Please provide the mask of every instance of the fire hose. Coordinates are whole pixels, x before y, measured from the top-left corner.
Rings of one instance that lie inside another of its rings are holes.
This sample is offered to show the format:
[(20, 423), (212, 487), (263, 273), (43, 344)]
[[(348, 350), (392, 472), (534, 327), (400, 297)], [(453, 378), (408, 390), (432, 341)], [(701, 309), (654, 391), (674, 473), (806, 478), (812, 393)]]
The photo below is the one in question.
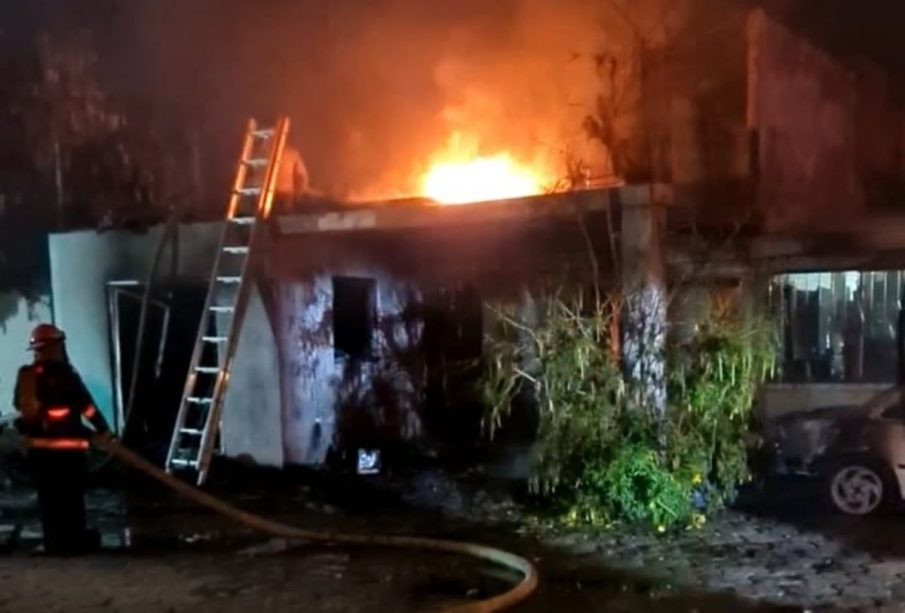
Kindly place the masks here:
[(95, 445), (134, 469), (154, 479), (184, 497), (248, 528), (279, 538), (324, 543), (414, 549), (473, 557), (516, 572), (522, 576), (521, 581), (507, 592), (487, 599), (444, 609), (441, 613), (491, 613), (509, 608), (522, 601), (532, 594), (538, 584), (538, 573), (532, 563), (520, 556), (495, 548), (478, 544), (417, 537), (354, 534), (308, 530), (276, 522), (240, 509), (167, 473), (109, 437), (96, 435), (93, 440)]

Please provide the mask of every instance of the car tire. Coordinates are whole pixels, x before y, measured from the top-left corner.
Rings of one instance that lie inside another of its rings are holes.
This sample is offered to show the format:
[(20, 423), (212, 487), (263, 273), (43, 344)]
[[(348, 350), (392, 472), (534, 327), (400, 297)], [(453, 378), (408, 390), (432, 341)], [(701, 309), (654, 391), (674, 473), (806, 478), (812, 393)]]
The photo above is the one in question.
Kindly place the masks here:
[(891, 470), (880, 462), (862, 458), (851, 458), (835, 462), (825, 471), (824, 486), (825, 497), (830, 509), (837, 513), (850, 516), (867, 516), (881, 513), (889, 510), (897, 499), (898, 484)]

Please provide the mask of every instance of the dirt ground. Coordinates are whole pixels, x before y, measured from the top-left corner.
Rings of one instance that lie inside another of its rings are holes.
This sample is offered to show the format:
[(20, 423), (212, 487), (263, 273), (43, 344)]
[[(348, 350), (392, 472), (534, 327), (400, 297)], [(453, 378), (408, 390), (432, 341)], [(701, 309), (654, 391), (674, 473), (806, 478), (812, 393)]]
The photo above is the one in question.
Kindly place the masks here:
[[(846, 521), (820, 514), (807, 504), (785, 501), (780, 514), (769, 508), (756, 514), (729, 511), (699, 531), (665, 537), (626, 533), (540, 536), (521, 525), (519, 509), (506, 498), (462, 488), (441, 475), (428, 473), (394, 487), (308, 474), (281, 474), (244, 469), (224, 472), (212, 487), (243, 507), (302, 527), (413, 534), (485, 542), (513, 550), (535, 561), (542, 575), (538, 593), (515, 610), (524, 612), (571, 611), (905, 611), (905, 557), (905, 515)], [(207, 611), (424, 611), (497, 593), (512, 579), (497, 569), (468, 559), (413, 552), (287, 544), (256, 535), (179, 500), (131, 475), (115, 475), (92, 489), (89, 498), (91, 518), (103, 533), (104, 551), (72, 560), (49, 558), (36, 551), (41, 538), (33, 493), (24, 485), (9, 484), (0, 500), (0, 611), (152, 611), (200, 613)]]

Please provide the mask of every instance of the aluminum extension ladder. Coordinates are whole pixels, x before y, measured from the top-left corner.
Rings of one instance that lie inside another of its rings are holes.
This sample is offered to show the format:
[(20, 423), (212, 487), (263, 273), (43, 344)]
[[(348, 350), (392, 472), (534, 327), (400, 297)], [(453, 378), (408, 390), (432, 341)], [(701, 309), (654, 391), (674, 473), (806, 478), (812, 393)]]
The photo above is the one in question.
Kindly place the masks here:
[(217, 440), (224, 401), (250, 291), (253, 282), (250, 262), (265, 220), (270, 216), (279, 169), (289, 130), (289, 118), (281, 118), (275, 128), (259, 129), (254, 119), (249, 122), (232, 192), (230, 198), (204, 307), (165, 465), (167, 472), (192, 475), (200, 486), (206, 478)]

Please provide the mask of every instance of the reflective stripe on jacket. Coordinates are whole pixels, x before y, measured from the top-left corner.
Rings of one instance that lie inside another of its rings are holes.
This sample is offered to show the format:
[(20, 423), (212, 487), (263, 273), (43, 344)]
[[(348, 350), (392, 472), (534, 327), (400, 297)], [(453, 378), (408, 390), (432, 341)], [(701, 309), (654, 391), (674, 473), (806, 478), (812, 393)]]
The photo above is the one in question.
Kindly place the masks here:
[[(46, 410), (46, 415), (49, 420), (54, 421), (61, 421), (69, 418), (71, 411), (70, 407), (54, 407)], [(82, 416), (89, 421), (94, 420), (98, 410), (92, 405), (90, 405), (82, 410)]]
[(34, 437), (25, 439), (27, 448), (32, 449), (36, 449), (66, 451), (88, 451), (90, 444), (87, 439), (75, 438), (55, 438)]
[[(33, 449), (38, 449), (68, 451), (87, 451), (90, 446), (88, 439), (69, 436), (42, 436), (26, 438), (26, 447)], [(46, 434), (51, 434), (56, 424), (62, 424), (71, 418), (72, 410), (68, 407), (53, 407), (45, 410), (45, 415), (48, 422), (44, 429)], [(82, 416), (89, 420), (95, 417), (97, 410), (92, 404), (82, 410)]]
[[(20, 432), (27, 436), (68, 439), (89, 438), (92, 429), (97, 432), (106, 432), (109, 428), (103, 416), (97, 409), (81, 378), (68, 362), (56, 360), (43, 360), (20, 369), (14, 394), (15, 404), (22, 414)], [(91, 425), (90, 429), (84, 424), (83, 419)]]

